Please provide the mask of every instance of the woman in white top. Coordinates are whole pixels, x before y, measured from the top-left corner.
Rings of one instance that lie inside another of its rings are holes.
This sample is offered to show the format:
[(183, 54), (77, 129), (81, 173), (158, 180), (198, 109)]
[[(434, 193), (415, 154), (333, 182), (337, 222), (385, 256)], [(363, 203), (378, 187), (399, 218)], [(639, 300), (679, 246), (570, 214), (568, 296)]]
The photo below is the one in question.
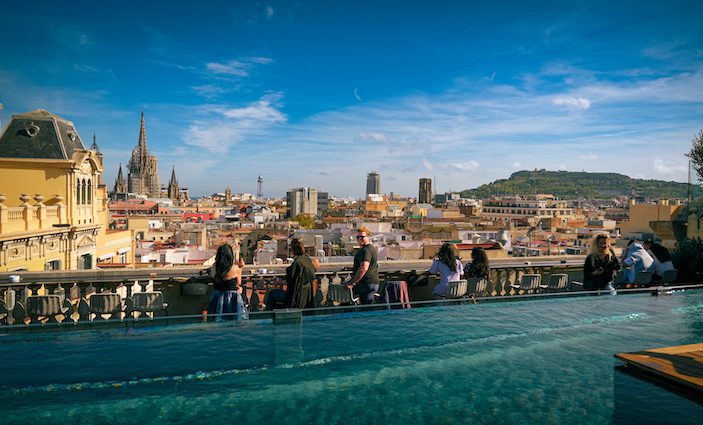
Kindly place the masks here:
[(452, 245), (448, 243), (444, 243), (440, 249), (429, 270), (429, 274), (440, 274), (440, 283), (433, 289), (433, 294), (443, 296), (448, 286), (448, 282), (453, 281), (460, 280), (463, 275), (463, 266), (461, 262), (456, 256)]

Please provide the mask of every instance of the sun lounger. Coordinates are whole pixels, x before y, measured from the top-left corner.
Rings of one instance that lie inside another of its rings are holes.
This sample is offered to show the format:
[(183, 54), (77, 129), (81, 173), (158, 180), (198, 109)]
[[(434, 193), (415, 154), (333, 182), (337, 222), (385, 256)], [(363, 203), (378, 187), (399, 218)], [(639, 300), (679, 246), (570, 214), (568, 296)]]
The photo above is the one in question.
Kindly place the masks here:
[(535, 293), (539, 292), (540, 288), (541, 280), (541, 275), (537, 274), (524, 274), (521, 279), (519, 284), (511, 284), (510, 286), (518, 291), (523, 291), (526, 293)]

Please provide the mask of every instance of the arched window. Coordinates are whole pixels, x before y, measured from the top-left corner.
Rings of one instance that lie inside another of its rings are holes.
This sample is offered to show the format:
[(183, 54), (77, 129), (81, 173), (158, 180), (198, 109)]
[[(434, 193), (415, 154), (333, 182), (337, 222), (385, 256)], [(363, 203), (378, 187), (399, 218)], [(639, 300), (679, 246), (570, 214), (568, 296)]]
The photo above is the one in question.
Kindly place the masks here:
[(93, 195), (92, 188), (92, 181), (90, 180), (88, 180), (87, 193), (87, 202), (88, 204), (92, 204), (92, 199)]
[(81, 189), (81, 204), (86, 204), (86, 183), (85, 179), (82, 180)]
[(81, 203), (81, 183), (80, 179), (77, 179), (76, 192), (76, 203), (80, 205)]

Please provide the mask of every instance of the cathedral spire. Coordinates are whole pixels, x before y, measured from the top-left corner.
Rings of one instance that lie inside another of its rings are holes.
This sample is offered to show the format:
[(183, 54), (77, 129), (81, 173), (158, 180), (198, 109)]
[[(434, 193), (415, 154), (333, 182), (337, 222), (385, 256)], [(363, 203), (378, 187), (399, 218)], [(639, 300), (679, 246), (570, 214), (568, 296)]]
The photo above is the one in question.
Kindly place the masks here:
[(177, 205), (181, 201), (180, 190), (176, 179), (175, 170), (175, 166), (173, 166), (172, 171), (171, 178), (167, 190), (167, 194), (168, 198), (172, 199)]
[(123, 172), (122, 169), (122, 165), (120, 161), (118, 172), (117, 181), (122, 182), (124, 182)]
[(140, 129), (138, 145), (141, 150), (142, 150), (143, 154), (146, 154), (147, 150), (146, 143), (146, 135), (145, 126), (144, 113), (145, 112), (141, 111), (141, 118)]
[(172, 169), (171, 179), (170, 180), (169, 185), (178, 185), (176, 178), (175, 171), (175, 164)]

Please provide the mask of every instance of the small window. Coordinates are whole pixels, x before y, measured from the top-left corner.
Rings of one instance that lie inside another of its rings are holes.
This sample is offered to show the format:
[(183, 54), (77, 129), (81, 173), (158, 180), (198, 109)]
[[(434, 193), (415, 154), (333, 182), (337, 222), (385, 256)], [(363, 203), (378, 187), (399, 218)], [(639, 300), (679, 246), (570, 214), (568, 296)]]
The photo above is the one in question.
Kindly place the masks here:
[(40, 130), (40, 128), (33, 122), (29, 122), (25, 127), (25, 132), (29, 137), (33, 137), (37, 135)]
[(45, 271), (51, 271), (60, 270), (61, 268), (61, 261), (59, 260), (52, 260), (54, 261), (50, 261), (45, 264)]
[(87, 204), (92, 204), (92, 199), (93, 195), (92, 188), (92, 181), (90, 180), (88, 180), (87, 187)]

